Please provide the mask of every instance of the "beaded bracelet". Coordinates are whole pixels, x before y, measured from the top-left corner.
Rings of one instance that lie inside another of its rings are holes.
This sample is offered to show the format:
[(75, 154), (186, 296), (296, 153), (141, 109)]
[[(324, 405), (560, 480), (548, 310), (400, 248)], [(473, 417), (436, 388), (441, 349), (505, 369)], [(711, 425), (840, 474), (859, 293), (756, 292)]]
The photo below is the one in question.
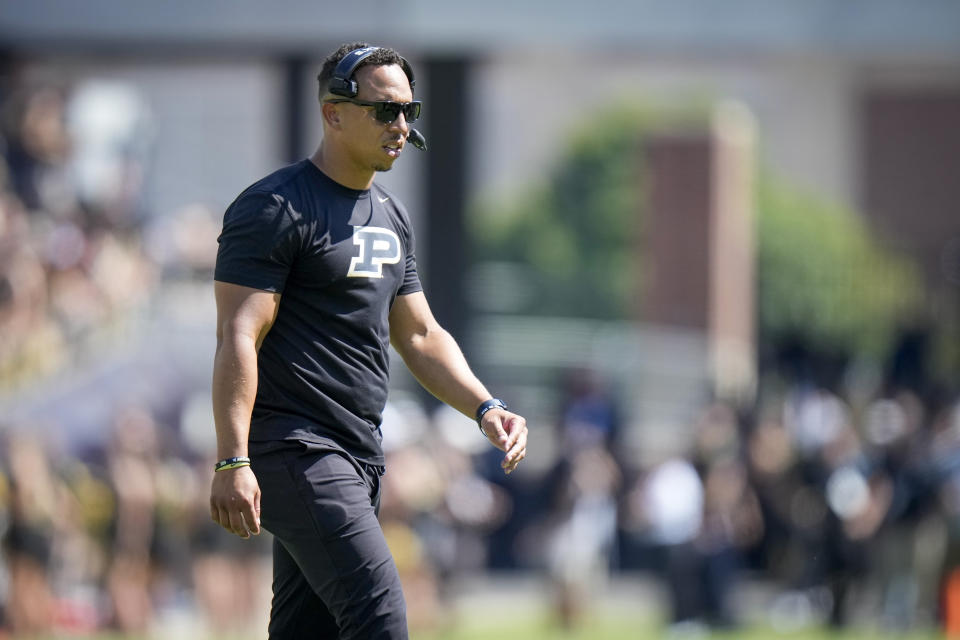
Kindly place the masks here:
[(217, 462), (214, 467), (214, 472), (239, 468), (241, 467), (250, 466), (250, 457), (238, 456), (224, 459)]

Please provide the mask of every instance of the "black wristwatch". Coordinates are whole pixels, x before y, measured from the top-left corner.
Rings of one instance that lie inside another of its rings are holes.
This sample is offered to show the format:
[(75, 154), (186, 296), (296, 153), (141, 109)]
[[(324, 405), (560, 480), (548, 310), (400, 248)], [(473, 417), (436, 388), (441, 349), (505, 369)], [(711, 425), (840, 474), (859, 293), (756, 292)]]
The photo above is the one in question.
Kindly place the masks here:
[(481, 421), (483, 416), (490, 410), (496, 408), (507, 410), (508, 408), (505, 402), (496, 398), (492, 398), (480, 404), (476, 411), (475, 419), (482, 434), (486, 437), (486, 434), (483, 430)]

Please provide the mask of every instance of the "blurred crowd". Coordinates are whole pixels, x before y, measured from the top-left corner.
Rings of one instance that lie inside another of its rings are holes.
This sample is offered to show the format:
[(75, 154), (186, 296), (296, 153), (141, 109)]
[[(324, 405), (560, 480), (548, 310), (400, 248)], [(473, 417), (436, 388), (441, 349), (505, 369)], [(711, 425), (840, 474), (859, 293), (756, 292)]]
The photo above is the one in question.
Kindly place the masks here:
[(3, 445), (2, 509), (4, 569), (0, 626), (15, 637), (50, 634), (80, 635), (108, 628), (138, 638), (161, 627), (167, 631), (184, 627), (177, 637), (192, 637), (200, 620), (219, 633), (248, 632), (251, 618), (262, 606), (262, 589), (269, 589), (269, 568), (264, 559), (270, 545), (260, 538), (248, 543), (211, 525), (207, 501), (210, 471), (207, 457), (190, 454), (169, 425), (162, 424), (141, 407), (120, 409), (102, 448), (81, 452), (63, 451), (41, 434), (19, 431), (5, 434)]
[[(498, 452), (456, 443), (463, 418), (445, 428), (442, 417), (415, 431), (443, 436), (389, 443), (386, 519), (413, 551), (400, 566), (417, 586), (411, 609), (421, 614), (441, 611), (449, 580), (492, 569), (528, 571), (544, 577), (551, 586), (549, 597), (557, 623), (570, 629), (587, 623), (615, 574), (655, 577), (666, 597), (665, 625), (680, 635), (759, 624), (784, 632), (825, 626), (866, 628), (890, 633), (939, 629), (960, 636), (960, 403), (957, 396), (877, 381), (871, 392), (863, 395), (864, 384), (819, 383), (801, 376), (770, 386), (757, 403), (747, 408), (720, 401), (706, 402), (687, 429), (688, 445), (679, 450), (656, 452), (640, 461), (625, 455), (625, 421), (611, 381), (590, 370), (561, 371), (555, 416), (537, 429), (552, 429), (555, 453), (545, 471), (504, 478), (497, 467)], [(385, 426), (385, 433), (411, 433), (405, 425), (425, 422), (409, 409), (404, 420)]]
[(690, 451), (639, 471), (623, 497), (620, 536), (660, 552), (654, 565), (669, 586), (674, 624), (727, 627), (743, 623), (743, 607), (736, 602), (737, 585), (746, 578), (768, 581), (773, 595), (762, 600), (765, 622), (786, 631), (812, 626), (865, 626), (894, 633), (915, 629), (945, 628), (957, 633), (956, 584), (957, 553), (960, 548), (960, 504), (957, 491), (960, 480), (960, 406), (954, 401), (931, 405), (910, 389), (888, 389), (858, 407), (834, 388), (797, 381), (771, 402), (745, 414), (724, 403), (709, 403), (695, 423)]
[[(246, 544), (211, 525), (207, 505), (211, 453), (182, 431), (183, 414), (190, 402), (189, 390), (165, 399), (170, 408), (162, 412), (117, 396), (124, 388), (103, 389), (108, 418), (99, 428), (100, 438), (81, 441), (65, 437), (74, 425), (22, 423), (0, 415), (0, 637), (83, 633), (106, 628), (140, 636), (159, 624), (193, 626), (199, 615), (220, 632), (247, 631), (250, 618), (237, 612), (266, 611), (252, 602), (269, 588), (268, 542)], [(0, 393), (9, 400), (102, 361), (112, 345), (138, 325), (165, 281), (212, 271), (210, 214), (191, 207), (161, 218), (148, 215), (141, 198), (150, 132), (149, 113), (129, 87), (96, 81), (77, 86), (20, 77), (16, 66), (0, 72)], [(141, 373), (149, 386), (150, 370)]]
[[(556, 451), (545, 471), (502, 476), (498, 456), (462, 417), (447, 410), (427, 411), (422, 398), (394, 393), (383, 418), (388, 467), (381, 519), (403, 579), (414, 630), (452, 624), (451, 586), (459, 578), (492, 570), (534, 572), (548, 578), (556, 620), (567, 628), (583, 623), (611, 574), (640, 571), (658, 578), (670, 605), (668, 624), (677, 629), (726, 628), (745, 623), (740, 584), (768, 584), (762, 609), (775, 627), (868, 623), (892, 630), (939, 627), (960, 632), (960, 416), (955, 396), (934, 399), (907, 385), (877, 386), (868, 397), (797, 376), (761, 394), (758, 405), (744, 408), (718, 401), (706, 403), (689, 429), (689, 447), (637, 461), (624, 454), (625, 419), (611, 381), (591, 371), (571, 371), (557, 383), (560, 405), (538, 428)], [(43, 430), (0, 420), (0, 637), (51, 633), (80, 634), (106, 628), (134, 636), (183, 626), (175, 638), (211, 632), (249, 637), (264, 627), (270, 588), (270, 534), (245, 542), (212, 524), (207, 508), (213, 451), (184, 426), (195, 397), (169, 397), (166, 410), (119, 402), (99, 442), (77, 450)], [(40, 383), (53, 372), (81, 364), (95, 338), (145, 308), (170, 275), (209, 278), (211, 233), (203, 213), (186, 211), (162, 220), (146, 215), (141, 200), (148, 116), (129, 95), (110, 87), (81, 91), (6, 81), (0, 92), (0, 389), (9, 394)]]
[(78, 354), (76, 347), (147, 300), (156, 282), (154, 270), (141, 247), (138, 198), (140, 177), (137, 149), (131, 147), (132, 134), (91, 122), (100, 111), (96, 102), (103, 97), (85, 94), (69, 97), (66, 90), (52, 85), (24, 86), (5, 76), (0, 103), (0, 384), (6, 390), (69, 365)]

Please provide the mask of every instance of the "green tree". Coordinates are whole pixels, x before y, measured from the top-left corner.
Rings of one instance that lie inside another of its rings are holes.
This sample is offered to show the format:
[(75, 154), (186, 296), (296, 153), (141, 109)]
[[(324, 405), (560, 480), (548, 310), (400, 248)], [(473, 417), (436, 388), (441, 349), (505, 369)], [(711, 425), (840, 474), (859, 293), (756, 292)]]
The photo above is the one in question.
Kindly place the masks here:
[(758, 249), (757, 264), (759, 327), (763, 340), (774, 344), (789, 337), (800, 338), (813, 350), (883, 357), (889, 348), (900, 323), (919, 308), (923, 294), (921, 279), (916, 267), (905, 258), (885, 248), (860, 215), (841, 206), (787, 187), (770, 179), (762, 179), (758, 195)]
[[(644, 201), (643, 141), (648, 132), (664, 125), (664, 118), (649, 109), (635, 106), (618, 106), (598, 115), (587, 129), (575, 133), (565, 154), (542, 184), (521, 195), (514, 206), (506, 209), (493, 203), (482, 203), (472, 216), (474, 236), (485, 259), (514, 265), (516, 274), (526, 274), (529, 279), (525, 303), (515, 311), (581, 317), (628, 319), (636, 313), (641, 274), (639, 261), (643, 239)], [(701, 109), (672, 115), (671, 122), (704, 121)]]
[[(697, 106), (668, 116), (640, 107), (617, 107), (591, 121), (589, 129), (576, 133), (566, 153), (541, 185), (535, 186), (510, 209), (486, 202), (473, 213), (474, 235), (483, 258), (512, 266), (497, 273), (522, 274), (529, 280), (526, 298), (512, 310), (518, 313), (620, 319), (632, 319), (642, 304), (642, 257), (644, 245), (645, 195), (643, 149), (647, 135), (680, 126), (703, 130), (707, 125), (707, 109)], [(760, 338), (772, 344), (788, 338), (802, 340), (813, 349), (883, 357), (903, 315), (917, 308), (922, 298), (921, 281), (913, 265), (884, 248), (859, 215), (822, 198), (803, 194), (761, 175), (757, 196), (757, 301)]]

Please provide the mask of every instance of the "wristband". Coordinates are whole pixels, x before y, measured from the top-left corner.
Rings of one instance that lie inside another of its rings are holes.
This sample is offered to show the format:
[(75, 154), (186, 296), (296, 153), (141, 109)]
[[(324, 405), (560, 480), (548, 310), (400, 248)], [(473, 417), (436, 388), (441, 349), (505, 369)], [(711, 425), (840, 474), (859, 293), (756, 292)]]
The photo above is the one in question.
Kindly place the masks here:
[(224, 459), (217, 462), (214, 467), (214, 472), (239, 468), (241, 467), (250, 466), (250, 458), (245, 456), (239, 456)]
[(492, 398), (481, 403), (477, 409), (475, 418), (481, 433), (486, 437), (487, 434), (483, 431), (481, 420), (483, 416), (490, 410), (496, 408), (507, 410), (508, 408), (505, 402), (496, 398)]

